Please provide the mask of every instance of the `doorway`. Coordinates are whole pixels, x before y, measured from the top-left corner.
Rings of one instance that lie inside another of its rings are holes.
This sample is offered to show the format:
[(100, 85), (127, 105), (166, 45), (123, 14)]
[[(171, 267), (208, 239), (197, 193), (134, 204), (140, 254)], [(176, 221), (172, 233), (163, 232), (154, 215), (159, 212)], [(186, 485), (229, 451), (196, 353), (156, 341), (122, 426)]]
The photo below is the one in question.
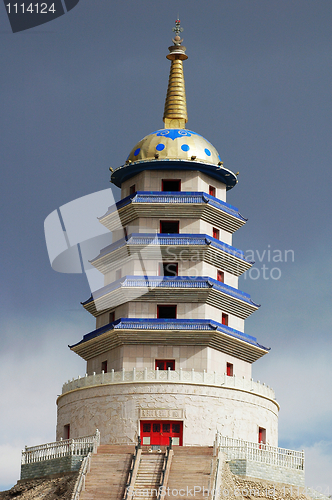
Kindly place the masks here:
[(154, 446), (152, 445), (167, 446), (169, 443), (169, 438), (172, 437), (172, 444), (175, 445), (182, 446), (183, 430), (183, 421), (140, 421), (140, 432), (142, 443), (142, 445), (147, 445)]

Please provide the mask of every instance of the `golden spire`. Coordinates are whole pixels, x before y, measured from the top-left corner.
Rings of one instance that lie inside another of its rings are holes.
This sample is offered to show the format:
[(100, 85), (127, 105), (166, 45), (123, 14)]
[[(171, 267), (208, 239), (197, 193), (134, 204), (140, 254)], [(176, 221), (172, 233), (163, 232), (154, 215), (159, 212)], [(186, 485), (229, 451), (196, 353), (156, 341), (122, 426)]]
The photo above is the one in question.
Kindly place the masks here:
[(172, 40), (174, 45), (168, 48), (170, 53), (165, 57), (171, 61), (171, 65), (167, 92), (165, 104), (163, 120), (165, 124), (165, 128), (184, 128), (188, 120), (187, 113), (184, 75), (183, 74), (183, 65), (182, 61), (187, 59), (188, 57), (185, 53), (187, 47), (181, 46), (183, 40), (178, 34), (184, 30), (180, 26), (180, 21), (178, 18), (175, 22), (175, 26), (172, 30), (177, 34)]

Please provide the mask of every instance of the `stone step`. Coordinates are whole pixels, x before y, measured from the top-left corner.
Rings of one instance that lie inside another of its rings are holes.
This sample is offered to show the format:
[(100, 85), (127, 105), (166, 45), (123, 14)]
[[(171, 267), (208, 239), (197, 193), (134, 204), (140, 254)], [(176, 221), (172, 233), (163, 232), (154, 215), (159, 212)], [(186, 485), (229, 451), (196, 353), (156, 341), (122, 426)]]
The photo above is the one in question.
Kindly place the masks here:
[(144, 480), (147, 478), (155, 478), (159, 476), (161, 471), (161, 469), (153, 473), (141, 472), (138, 473), (137, 478), (137, 479)]
[(97, 454), (92, 455), (90, 471), (86, 474), (85, 490), (80, 495), (80, 500), (122, 500), (127, 479), (132, 459), (132, 453), (129, 451), (135, 447), (114, 446), (112, 445), (107, 445), (98, 447)]
[(160, 454), (161, 453), (142, 453), (140, 461), (133, 490), (137, 492), (137, 493), (133, 495), (134, 500), (136, 499), (143, 500), (143, 499), (150, 500), (155, 499), (157, 495), (157, 491), (159, 487), (162, 468), (164, 460), (164, 453)]
[(110, 454), (119, 454), (128, 453), (133, 454), (135, 450), (135, 445), (112, 445), (108, 444), (106, 445), (100, 445), (97, 450), (97, 454), (101, 454), (105, 453)]
[(180, 447), (181, 446), (177, 447), (173, 447), (174, 455), (175, 456), (181, 456), (196, 455), (200, 457), (204, 455), (213, 455), (213, 447), (188, 446), (184, 446)]
[[(194, 495), (196, 500), (206, 500), (208, 496), (207, 490), (211, 487), (211, 472), (214, 462), (212, 447), (183, 447), (181, 448), (174, 448), (174, 453), (170, 469), (170, 472), (167, 487), (171, 490), (182, 490), (181, 500), (190, 500)], [(193, 492), (195, 487), (201, 488), (201, 492), (197, 489)], [(166, 500), (172, 500), (171, 497)], [(179, 499), (174, 497), (174, 500)]]

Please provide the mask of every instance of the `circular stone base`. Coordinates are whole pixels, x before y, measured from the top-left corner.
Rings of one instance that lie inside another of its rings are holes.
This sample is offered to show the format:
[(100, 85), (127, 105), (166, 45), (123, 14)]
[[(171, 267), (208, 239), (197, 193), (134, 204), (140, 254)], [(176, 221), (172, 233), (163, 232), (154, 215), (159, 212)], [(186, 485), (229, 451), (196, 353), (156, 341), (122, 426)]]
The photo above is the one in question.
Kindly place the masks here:
[(97, 427), (101, 434), (101, 444), (126, 444), (138, 442), (140, 420), (176, 420), (183, 421), (183, 445), (212, 446), (217, 430), (223, 435), (258, 443), (258, 427), (266, 428), (266, 443), (272, 446), (278, 446), (278, 407), (277, 403), (263, 396), (235, 389), (192, 384), (152, 383), (134, 383), (101, 385), (79, 389), (68, 392), (58, 398), (57, 440), (64, 436), (64, 426), (70, 425), (70, 437), (75, 438), (94, 434)]

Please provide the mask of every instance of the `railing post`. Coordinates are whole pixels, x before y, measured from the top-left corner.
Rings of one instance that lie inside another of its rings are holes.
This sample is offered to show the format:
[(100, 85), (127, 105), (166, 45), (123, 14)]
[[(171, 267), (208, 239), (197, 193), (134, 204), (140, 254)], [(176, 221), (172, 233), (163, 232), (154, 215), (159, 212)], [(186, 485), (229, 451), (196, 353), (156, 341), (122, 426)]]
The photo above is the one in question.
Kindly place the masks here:
[(218, 435), (218, 431), (216, 431), (216, 433), (213, 445), (213, 456), (216, 456), (216, 451), (218, 446), (217, 443)]
[(100, 431), (97, 429), (96, 428), (95, 438), (94, 440), (93, 453), (97, 453), (97, 448), (100, 444)]
[(158, 380), (159, 380), (159, 369), (160, 368), (156, 367), (155, 374), (155, 379)]
[(191, 379), (194, 383), (194, 368), (192, 368), (191, 375)]
[(133, 367), (133, 370), (132, 375), (133, 373), (132, 378), (134, 382), (136, 379), (136, 369), (137, 368)]
[(112, 367), (111, 374), (111, 381), (113, 384), (114, 380), (114, 370)]
[(74, 441), (72, 438), (70, 441), (70, 455), (74, 455)]

